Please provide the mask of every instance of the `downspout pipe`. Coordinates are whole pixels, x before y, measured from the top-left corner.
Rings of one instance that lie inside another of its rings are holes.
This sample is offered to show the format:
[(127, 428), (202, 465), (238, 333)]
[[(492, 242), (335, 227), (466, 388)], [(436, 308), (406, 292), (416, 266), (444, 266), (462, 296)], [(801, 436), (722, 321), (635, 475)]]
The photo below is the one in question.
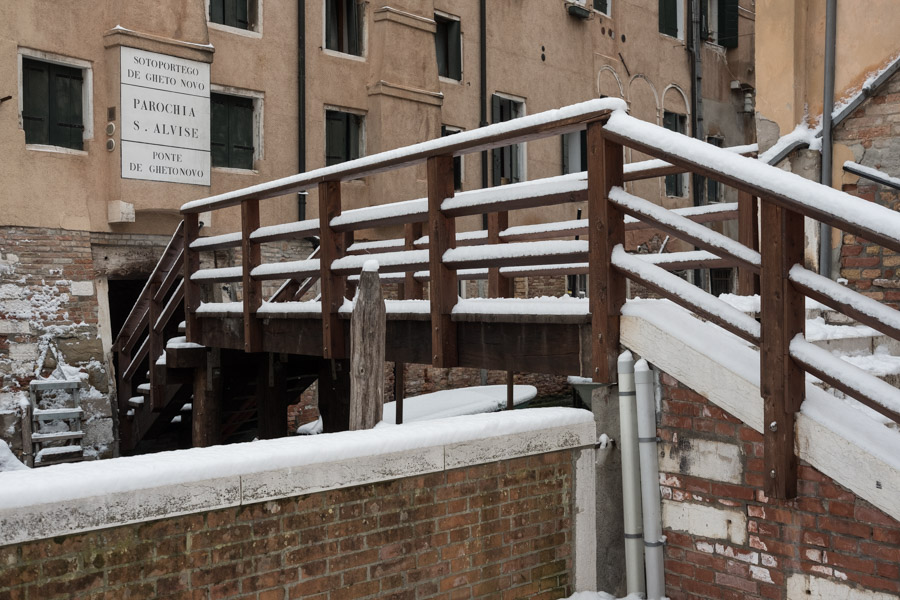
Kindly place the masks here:
[[(836, 37), (836, 16), (837, 0), (826, 0), (826, 25), (823, 102), (823, 120), (822, 127), (823, 135), (820, 183), (827, 186), (832, 187), (833, 137), (832, 113), (834, 104)], [(832, 249), (831, 245), (832, 231), (831, 226), (825, 223), (820, 223), (819, 238), (819, 273), (825, 277), (832, 278)]]
[[(480, 41), (480, 117), (479, 128), (488, 125), (487, 118), (487, 52), (486, 43), (487, 35), (486, 12), (487, 0), (480, 0), (480, 29), (479, 33)], [(487, 189), (489, 180), (488, 173), (488, 156), (487, 151), (482, 151), (481, 154), (482, 189)], [(487, 230), (487, 214), (482, 214), (482, 228)]]
[[(691, 116), (691, 133), (693, 138), (704, 140), (704, 125), (702, 94), (702, 60), (701, 19), (700, 0), (689, 0), (686, 4), (689, 14), (690, 29), (688, 35), (688, 44), (691, 60), (690, 64), (691, 82), (690, 90)], [(692, 202), (693, 206), (701, 206), (703, 197), (702, 175), (693, 174), (691, 178)], [(705, 288), (705, 271), (701, 269), (694, 269), (694, 280), (695, 284)]]
[[(305, 2), (300, 0), (297, 4), (298, 52), (297, 77), (298, 83), (297, 103), (298, 139), (298, 173), (306, 172), (306, 91), (305, 87), (306, 79), (305, 25)], [(298, 220), (305, 220), (307, 192), (300, 192), (297, 198)]]
[(628, 350), (619, 356), (617, 364), (622, 476), (623, 487), (624, 536), (626, 567), (626, 591), (627, 595), (636, 594), (644, 598), (645, 587), (641, 497), (635, 385), (634, 362), (632, 355)]
[(661, 502), (659, 486), (659, 464), (657, 446), (656, 417), (653, 374), (646, 360), (642, 359), (634, 365), (634, 376), (636, 392), (637, 424), (640, 461), (644, 546), (644, 555), (646, 567), (647, 600), (661, 600), (665, 594), (663, 543), (661, 520)]

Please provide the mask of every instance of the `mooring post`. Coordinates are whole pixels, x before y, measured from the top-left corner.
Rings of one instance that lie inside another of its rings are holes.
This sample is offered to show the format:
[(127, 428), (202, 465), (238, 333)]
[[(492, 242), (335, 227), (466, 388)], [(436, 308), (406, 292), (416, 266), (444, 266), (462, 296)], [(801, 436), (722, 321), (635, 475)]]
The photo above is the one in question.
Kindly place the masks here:
[(371, 429), (383, 418), (384, 386), (384, 370), (386, 313), (376, 261), (372, 260), (364, 263), (351, 319), (351, 330), (350, 343), (351, 359), (350, 430)]

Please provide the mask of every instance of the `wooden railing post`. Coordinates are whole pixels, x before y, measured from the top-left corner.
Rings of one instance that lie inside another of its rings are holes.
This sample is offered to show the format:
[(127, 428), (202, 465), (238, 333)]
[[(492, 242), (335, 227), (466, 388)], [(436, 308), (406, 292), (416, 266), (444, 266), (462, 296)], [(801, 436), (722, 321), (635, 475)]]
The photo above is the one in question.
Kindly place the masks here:
[(318, 187), (320, 230), (320, 245), (319, 250), (320, 268), (321, 309), (323, 332), (323, 357), (330, 359), (346, 358), (346, 353), (343, 324), (339, 317), (339, 311), (346, 293), (346, 277), (332, 273), (331, 263), (345, 254), (345, 235), (331, 230), (330, 221), (341, 214), (341, 184), (337, 181), (321, 182)]
[(805, 378), (803, 371), (790, 356), (790, 342), (796, 335), (804, 333), (805, 317), (805, 300), (803, 294), (795, 290), (788, 278), (789, 269), (795, 264), (803, 264), (804, 226), (802, 215), (777, 206), (761, 197), (762, 208), (761, 279), (761, 317), (762, 337), (760, 366), (761, 370), (761, 391), (764, 401), (764, 459), (766, 471), (766, 495), (775, 498), (793, 498), (797, 492), (797, 459), (794, 446), (795, 432), (795, 416), (804, 398)]
[(455, 219), (442, 214), (441, 207), (443, 200), (454, 197), (453, 156), (436, 156), (427, 159), (429, 235), (430, 296), (432, 335), (432, 366), (445, 368), (457, 366), (458, 359), (456, 327), (450, 316), (458, 298), (458, 283), (456, 270), (445, 266), (442, 259), (446, 250), (455, 247), (456, 241)]
[[(756, 198), (744, 190), (739, 190), (738, 199), (738, 241), (745, 246), (754, 250), (759, 250), (759, 237), (758, 203)], [(738, 270), (738, 292), (742, 295), (751, 295), (758, 294), (760, 290), (759, 276), (742, 265)]]
[[(514, 297), (514, 278), (508, 278), (501, 275), (499, 267), (494, 267), (488, 269), (488, 296), (492, 298), (510, 298)], [(508, 211), (489, 213), (487, 217), (488, 231), (488, 244), (497, 244), (501, 243), (500, 232), (508, 228)]]
[(202, 344), (200, 322), (196, 314), (201, 302), (201, 293), (199, 285), (191, 280), (191, 275), (199, 269), (200, 263), (199, 251), (190, 248), (191, 243), (199, 237), (199, 213), (189, 213), (184, 215), (184, 259), (183, 263), (184, 273), (184, 307), (187, 341)]
[(259, 199), (249, 199), (241, 202), (241, 213), (242, 233), (241, 238), (244, 342), (244, 350), (249, 353), (260, 352), (262, 344), (262, 333), (261, 322), (257, 319), (256, 314), (262, 304), (262, 283), (258, 280), (254, 280), (251, 275), (252, 270), (261, 264), (261, 246), (250, 239), (250, 235), (260, 227)]
[(589, 300), (592, 319), (591, 329), (592, 333), (591, 352), (592, 377), (595, 382), (613, 383), (616, 378), (616, 364), (619, 346), (619, 314), (626, 297), (626, 279), (613, 268), (611, 260), (612, 251), (615, 245), (624, 243), (624, 214), (608, 198), (610, 189), (615, 186), (623, 187), (623, 146), (604, 138), (603, 122), (591, 122), (587, 127), (588, 162), (587, 167), (588, 181), (589, 261)]
[(149, 287), (149, 314), (148, 335), (149, 339), (148, 366), (151, 387), (150, 404), (153, 410), (163, 410), (165, 401), (166, 388), (160, 377), (161, 374), (156, 362), (164, 351), (163, 331), (157, 331), (156, 326), (162, 311), (162, 305), (156, 297), (160, 287), (159, 283), (151, 281)]

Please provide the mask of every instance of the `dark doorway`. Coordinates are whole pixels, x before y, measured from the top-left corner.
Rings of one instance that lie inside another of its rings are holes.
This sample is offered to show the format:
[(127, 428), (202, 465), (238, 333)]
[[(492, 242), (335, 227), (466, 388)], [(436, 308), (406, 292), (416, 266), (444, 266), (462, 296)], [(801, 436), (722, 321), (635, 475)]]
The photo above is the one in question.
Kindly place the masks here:
[(142, 291), (146, 283), (144, 279), (135, 279), (131, 280), (108, 280), (108, 294), (112, 339), (115, 340)]

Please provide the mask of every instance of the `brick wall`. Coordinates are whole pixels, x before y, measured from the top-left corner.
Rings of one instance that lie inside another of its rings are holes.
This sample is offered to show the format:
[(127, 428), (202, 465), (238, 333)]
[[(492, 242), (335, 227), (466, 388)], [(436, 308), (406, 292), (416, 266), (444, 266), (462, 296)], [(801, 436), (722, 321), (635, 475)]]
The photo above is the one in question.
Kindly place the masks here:
[[(835, 130), (835, 142), (845, 145), (853, 152), (855, 162), (884, 172), (891, 176), (900, 176), (900, 76), (896, 75), (883, 85), (876, 95), (866, 101)], [(896, 277), (900, 265), (900, 256), (895, 252), (875, 245), (862, 238), (847, 234), (843, 236), (840, 263), (840, 276), (848, 280), (848, 286), (866, 295), (900, 308), (900, 278)], [(879, 185), (865, 178), (859, 178), (857, 183), (850, 183), (856, 177), (845, 174), (843, 190), (864, 199), (895, 210), (900, 210), (900, 192), (891, 188)]]
[(798, 498), (780, 502), (764, 496), (763, 436), (667, 375), (661, 375), (663, 409), (659, 431), (661, 439), (661, 481), (666, 549), (666, 586), (671, 599), (729, 599), (740, 600), (849, 597), (864, 598), (847, 594), (847, 586), (894, 595), (900, 594), (900, 523), (808, 465), (801, 465)]
[(389, 598), (511, 598), (554, 599), (568, 596), (572, 590), (575, 451), (566, 450), (401, 479), (49, 539), (0, 548), (0, 599), (103, 598), (314, 599)]

